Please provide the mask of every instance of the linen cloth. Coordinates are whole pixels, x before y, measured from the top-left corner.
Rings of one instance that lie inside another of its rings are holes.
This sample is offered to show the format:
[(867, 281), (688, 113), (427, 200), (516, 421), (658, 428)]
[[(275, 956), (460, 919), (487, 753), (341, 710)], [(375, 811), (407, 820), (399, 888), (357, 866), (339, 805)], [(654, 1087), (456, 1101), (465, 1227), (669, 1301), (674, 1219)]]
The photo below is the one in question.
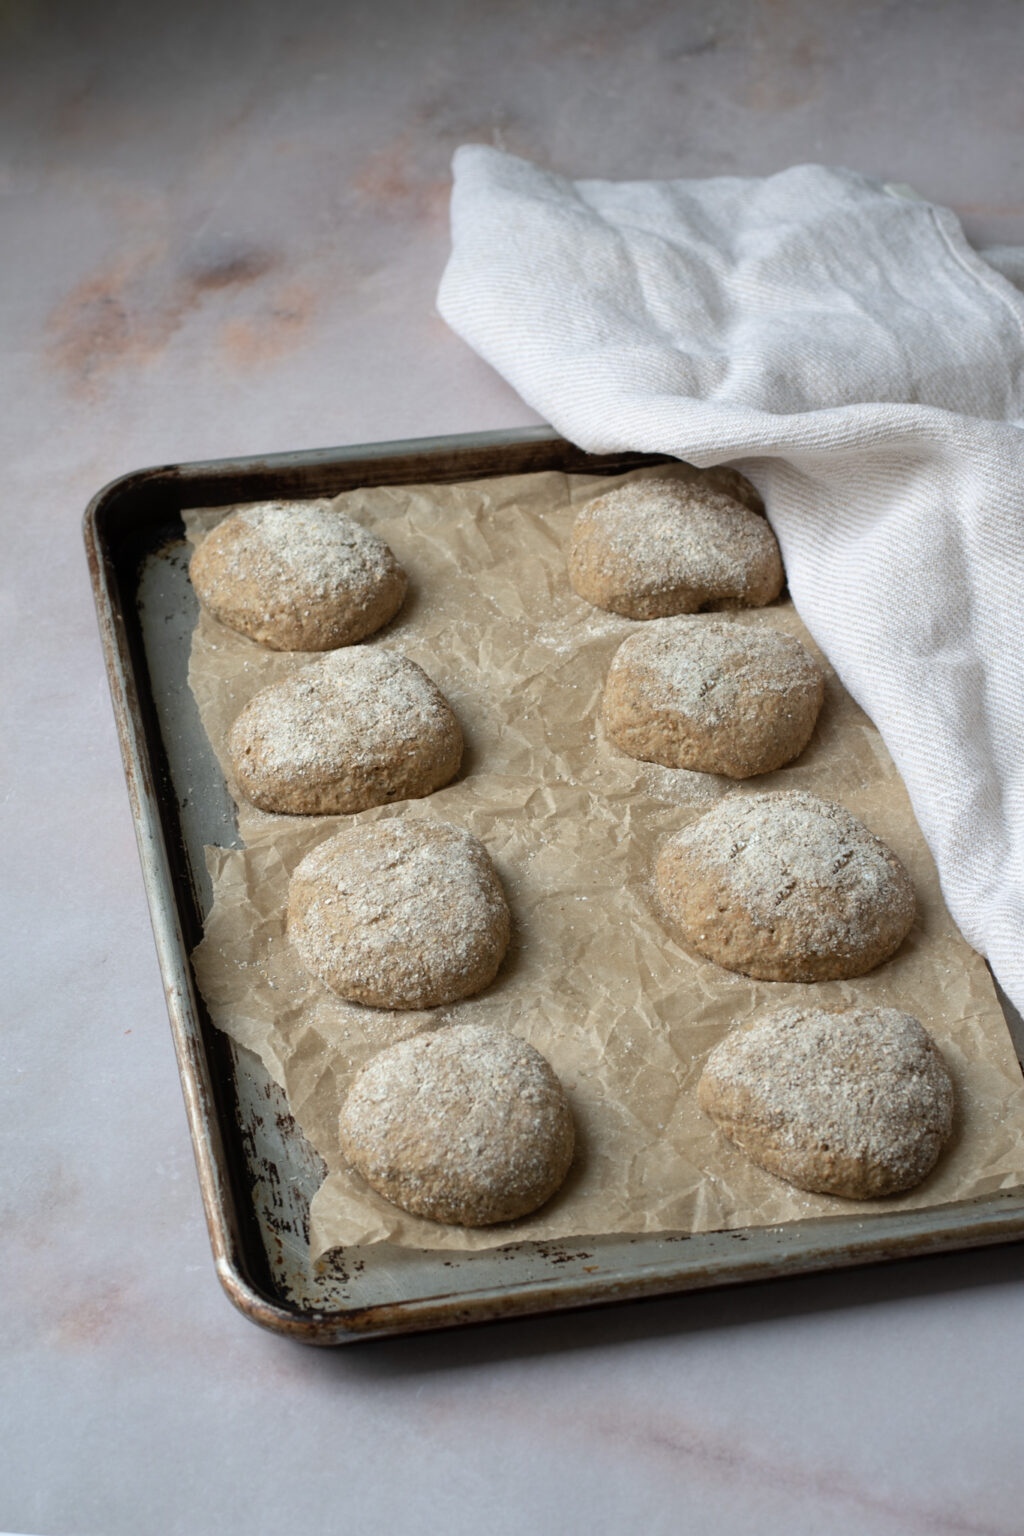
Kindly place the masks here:
[(1024, 299), (1011, 280), (1024, 277), (1024, 253), (1011, 248), (975, 253), (951, 212), (848, 171), (805, 164), (770, 177), (640, 182), (571, 181), (489, 147), (466, 146), (455, 155), (451, 255), (437, 300), (443, 318), (564, 436), (590, 451), (637, 450), (671, 454), (699, 466), (728, 463), (740, 468), (763, 494), (797, 608), (845, 685), (878, 726), (908, 789), (918, 820), (936, 860), (947, 905), (967, 940), (985, 955), (1016, 1008), (1024, 1012), (1024, 673), (1020, 608), (1024, 577)]

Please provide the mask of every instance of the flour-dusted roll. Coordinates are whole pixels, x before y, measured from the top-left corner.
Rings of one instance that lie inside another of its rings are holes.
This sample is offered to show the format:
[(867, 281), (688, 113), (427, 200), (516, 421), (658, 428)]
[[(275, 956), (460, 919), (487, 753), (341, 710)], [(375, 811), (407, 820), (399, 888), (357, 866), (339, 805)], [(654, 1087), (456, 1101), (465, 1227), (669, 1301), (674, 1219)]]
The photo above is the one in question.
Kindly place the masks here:
[(296, 868), (289, 885), (288, 934), (307, 970), (342, 998), (382, 1008), (431, 1008), (482, 991), (495, 977), (510, 939), (510, 917), (500, 881), (483, 845), (465, 829), (450, 824), (389, 820), (346, 830), (314, 848)]
[(443, 694), (420, 667), (400, 654), (378, 648), (360, 647), (335, 651), (254, 695), (235, 721), (227, 738), (232, 767), (240, 792), (261, 810), (294, 814), (347, 814), (398, 800), (426, 796), (450, 781), (460, 766), (463, 742), (460, 726)]
[(698, 1103), (736, 1145), (767, 1171), (804, 1190), (858, 1199), (898, 1194), (919, 1184), (935, 1164), (952, 1131), (954, 1096), (950, 1073), (934, 1040), (915, 1017), (893, 1008), (854, 1009), (833, 1013), (815, 1009), (791, 1008), (763, 1016), (728, 1035), (711, 1053), (699, 1082)]
[(341, 1109), (339, 1127), (341, 1149), (352, 1167), (382, 1196), (411, 1213), (442, 1222), (478, 1226), (513, 1220), (543, 1205), (563, 1182), (572, 1160), (574, 1145), (573, 1119), (562, 1085), (546, 1059), (526, 1042), (494, 1025), (457, 1025), (407, 1039), (381, 1052), (357, 1073)]
[(208, 534), (192, 556), (189, 575), (201, 603), (213, 617), (230, 628), (275, 650), (324, 651), (354, 643), (381, 628), (399, 609), (406, 593), (407, 577), (384, 539), (327, 504), (314, 502), (270, 502), (251, 505), (229, 515)]
[(661, 906), (685, 939), (700, 954), (726, 968), (761, 979), (809, 982), (860, 976), (890, 957), (904, 940), (915, 918), (915, 897), (911, 878), (895, 854), (847, 809), (802, 791), (728, 797), (667, 841), (656, 859), (656, 885)]
[(694, 612), (710, 606), (763, 606), (779, 595), (785, 578), (777, 543), (768, 522), (733, 497), (699, 483), (654, 479), (628, 483), (585, 504), (576, 518), (571, 535), (568, 562), (570, 582), (579, 596), (601, 609), (642, 620)]
[(601, 707), (609, 738), (632, 757), (668, 766), (741, 778), (775, 770), (799, 755), (810, 739), (824, 696), (824, 671), (797, 639), (771, 628), (702, 617), (660, 620), (629, 636), (615, 654), (607, 678)]

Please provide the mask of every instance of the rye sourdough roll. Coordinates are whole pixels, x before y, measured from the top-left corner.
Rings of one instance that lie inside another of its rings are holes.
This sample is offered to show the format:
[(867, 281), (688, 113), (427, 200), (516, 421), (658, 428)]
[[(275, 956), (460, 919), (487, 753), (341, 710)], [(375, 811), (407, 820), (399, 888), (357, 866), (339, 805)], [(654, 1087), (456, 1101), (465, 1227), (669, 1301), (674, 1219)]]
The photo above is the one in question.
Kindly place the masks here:
[(494, 1025), (458, 1025), (406, 1039), (375, 1056), (355, 1077), (340, 1111), (339, 1131), (342, 1151), (353, 1168), (382, 1196), (407, 1211), (440, 1222), (482, 1226), (523, 1217), (545, 1203), (562, 1183), (572, 1161), (574, 1141), (573, 1119), (562, 1085), (547, 1060), (525, 1041)]
[(232, 768), (242, 795), (263, 811), (305, 815), (351, 813), (381, 804), (428, 795), (453, 779), (460, 765), (463, 743), (460, 725), (443, 694), (421, 668), (402, 654), (363, 646), (334, 651), (254, 695), (235, 721), (227, 739)]
[(767, 521), (735, 498), (699, 482), (648, 480), (628, 483), (585, 504), (576, 518), (571, 535), (568, 559), (569, 580), (577, 594), (598, 608), (641, 620), (695, 612), (711, 606), (763, 606), (778, 596), (785, 578), (776, 539)]
[(853, 1009), (832, 1013), (815, 1009), (791, 1008), (764, 1016), (728, 1035), (710, 1055), (697, 1089), (700, 1105), (739, 1148), (769, 1172), (802, 1189), (859, 1200), (897, 1194), (915, 1187), (930, 1172), (952, 1132), (954, 1096), (950, 1073), (934, 1040), (915, 1017), (894, 1008)]
[(824, 671), (799, 641), (762, 623), (752, 625), (705, 617), (660, 620), (629, 636), (615, 654), (607, 678), (601, 707), (609, 739), (632, 757), (672, 767), (742, 778), (775, 770), (799, 755), (810, 740), (824, 696)]
[(190, 560), (190, 579), (202, 605), (221, 624), (276, 650), (324, 651), (351, 644), (377, 631), (396, 614), (406, 594), (407, 578), (384, 539), (324, 502), (265, 502), (231, 513), (207, 535)]
[(808, 982), (855, 977), (886, 961), (904, 940), (915, 918), (915, 896), (910, 876), (895, 854), (845, 807), (797, 791), (729, 796), (666, 842), (656, 860), (656, 885), (661, 907), (686, 940), (700, 954), (726, 968), (760, 979)]
[(431, 1008), (469, 996), (485, 988), (496, 975), (510, 938), (510, 916), (500, 881), (483, 845), (469, 831), (451, 824), (386, 820), (344, 831), (314, 848), (295, 869), (289, 888), (287, 931), (306, 969), (342, 998), (377, 1007), (403, 1009)]

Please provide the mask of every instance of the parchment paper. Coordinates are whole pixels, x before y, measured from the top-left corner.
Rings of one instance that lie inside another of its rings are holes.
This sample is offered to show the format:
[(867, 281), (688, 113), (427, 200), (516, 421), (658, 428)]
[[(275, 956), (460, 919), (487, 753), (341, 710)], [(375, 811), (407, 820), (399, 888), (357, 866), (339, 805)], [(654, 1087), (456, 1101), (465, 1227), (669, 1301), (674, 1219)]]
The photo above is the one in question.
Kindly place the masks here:
[[(410, 595), (395, 622), (366, 643), (401, 650), (422, 665), (449, 697), (467, 738), (458, 781), (426, 799), (332, 819), (268, 816), (240, 803), (239, 826), (246, 850), (207, 850), (216, 898), (194, 966), (215, 1023), (258, 1054), (286, 1092), (296, 1121), (327, 1163), (328, 1177), (311, 1204), (311, 1251), (386, 1241), (423, 1249), (481, 1249), (523, 1240), (617, 1233), (700, 1231), (944, 1203), (1024, 1183), (1024, 1083), (985, 963), (961, 939), (944, 908), (934, 867), (893, 766), (875, 729), (829, 672), (825, 707), (811, 744), (795, 764), (747, 783), (639, 764), (603, 740), (598, 704), (610, 656), (636, 623), (591, 609), (567, 585), (564, 554), (576, 504), (622, 480), (667, 473), (663, 468), (614, 479), (548, 473), (448, 486), (382, 488), (343, 494), (335, 503), (386, 538), (410, 574)], [(706, 1055), (729, 1028), (763, 1009), (793, 1004), (899, 1006), (919, 1016), (940, 1042), (958, 1091), (956, 1139), (925, 1184), (901, 1199), (860, 1203), (804, 1194), (752, 1166), (698, 1110), (694, 1091)], [(919, 897), (919, 920), (897, 956), (874, 973), (852, 981), (807, 985), (750, 981), (688, 953), (658, 915), (650, 877), (659, 842), (726, 793), (806, 788), (844, 803), (895, 849), (911, 871)], [(371, 1192), (338, 1156), (337, 1110), (352, 1074), (371, 1054), (407, 1034), (457, 1021), (501, 1022), (547, 1055), (569, 1091), (579, 1135), (578, 1155), (564, 1188), (532, 1219), (478, 1231), (444, 1226), (406, 1215)], [(391, 1012), (346, 1005), (305, 974), (284, 933), (288, 877), (308, 848), (345, 825), (392, 816), (457, 822), (481, 837), (499, 870), (514, 916), (514, 942), (495, 983), (477, 998), (431, 1012)], [(231, 722), (251, 694), (311, 659), (299, 653), (273, 653), (202, 616), (194, 638), (190, 680), (218, 758)], [(737, 624), (768, 624), (810, 641), (790, 603), (728, 616)], [(188, 513), (189, 536), (198, 537), (231, 509)]]

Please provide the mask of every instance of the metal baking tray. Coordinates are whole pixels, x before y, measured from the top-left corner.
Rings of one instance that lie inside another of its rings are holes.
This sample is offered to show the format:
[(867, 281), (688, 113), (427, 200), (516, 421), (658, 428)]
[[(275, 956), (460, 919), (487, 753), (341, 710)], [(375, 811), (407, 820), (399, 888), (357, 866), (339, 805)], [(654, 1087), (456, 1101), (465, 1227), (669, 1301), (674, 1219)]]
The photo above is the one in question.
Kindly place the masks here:
[[(320, 1160), (290, 1117), (284, 1096), (257, 1058), (213, 1027), (196, 989), (189, 959), (212, 898), (203, 845), (238, 846), (234, 810), (187, 684), (188, 654), (198, 608), (188, 580), (182, 509), (268, 499), (324, 496), (367, 485), (449, 482), (541, 470), (612, 474), (661, 459), (637, 455), (588, 456), (548, 429), (528, 429), (151, 468), (126, 475), (100, 490), (87, 509), (84, 531), (121, 749), (217, 1274), (232, 1301), (257, 1324), (321, 1345), (992, 1244), (1024, 1236), (1024, 1189), (935, 1208), (708, 1233), (521, 1243), (467, 1255), (376, 1247), (311, 1266), (307, 1242), (309, 1200), (324, 1175)], [(1021, 1022), (1007, 1006), (1008, 1023), (1021, 1056)]]

